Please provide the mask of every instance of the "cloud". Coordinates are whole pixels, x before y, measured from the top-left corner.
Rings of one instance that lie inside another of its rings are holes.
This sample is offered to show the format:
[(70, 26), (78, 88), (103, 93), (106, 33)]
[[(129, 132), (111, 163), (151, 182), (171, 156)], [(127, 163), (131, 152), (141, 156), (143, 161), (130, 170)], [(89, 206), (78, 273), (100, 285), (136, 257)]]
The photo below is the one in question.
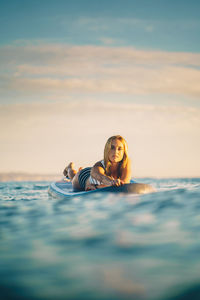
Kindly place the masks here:
[(53, 93), (57, 96), (62, 93), (69, 94), (75, 92), (79, 92), (84, 94), (91, 93), (116, 93), (126, 95), (139, 95), (162, 94), (181, 95), (199, 98), (200, 94), (200, 89), (199, 85), (200, 79), (200, 54), (192, 53), (171, 53), (159, 51), (151, 51), (137, 50), (133, 48), (100, 47), (96, 46), (72, 46), (55, 44), (51, 45), (46, 44), (38, 46), (31, 45), (21, 46), (5, 46), (0, 48), (0, 52), (2, 71), (0, 72), (1, 82), (0, 88), (3, 95), (19, 93), (20, 95), (37, 94), (43, 93), (43, 96)]
[(200, 53), (172, 52), (144, 50), (139, 50), (132, 47), (114, 47), (92, 46), (74, 46), (62, 44), (47, 44), (35, 45), (29, 44), (22, 46), (12, 44), (14, 45), (2, 46), (0, 49), (1, 64), (25, 63), (29, 63), (42, 64), (49, 63), (53, 65), (60, 64), (71, 61), (73, 59), (79, 62), (89, 61), (98, 63), (109, 62), (112, 64), (126, 63), (155, 64), (182, 64), (187, 65), (200, 66)]
[[(190, 30), (199, 30), (199, 21), (194, 19), (177, 19), (177, 16), (175, 19), (171, 18), (170, 20), (159, 17), (157, 19), (152, 17), (148, 18), (147, 15), (145, 18), (133, 17), (128, 17), (126, 14), (126, 17), (115, 17), (111, 16), (107, 17), (106, 16), (102, 17), (81, 17), (77, 18), (72, 22), (70, 24), (73, 29), (77, 31), (83, 30), (89, 33), (93, 32), (98, 34), (99, 32), (103, 32), (109, 35), (113, 34), (113, 31), (126, 33), (131, 30), (131, 34), (139, 32), (138, 31), (142, 34), (148, 33), (150, 34), (156, 30), (158, 34), (160, 28), (162, 28), (162, 33), (164, 34), (166, 30), (170, 32), (177, 29), (184, 29), (185, 31)], [(61, 22), (64, 27), (69, 26), (69, 20), (65, 19)]]
[(80, 17), (76, 19), (70, 23), (68, 19), (61, 20), (61, 25), (65, 28), (70, 26), (72, 31), (77, 32), (83, 31), (88, 33), (88, 35), (94, 34), (99, 35), (100, 32), (106, 36), (113, 35), (113, 32), (122, 32), (120, 31), (126, 32), (131, 29), (133, 33), (139, 30), (142, 33), (149, 33), (153, 32), (155, 26), (158, 27), (161, 23), (156, 21), (136, 18), (130, 18), (126, 17), (126, 18), (119, 17), (119, 18), (114, 17), (110, 17), (103, 16), (105, 17)]

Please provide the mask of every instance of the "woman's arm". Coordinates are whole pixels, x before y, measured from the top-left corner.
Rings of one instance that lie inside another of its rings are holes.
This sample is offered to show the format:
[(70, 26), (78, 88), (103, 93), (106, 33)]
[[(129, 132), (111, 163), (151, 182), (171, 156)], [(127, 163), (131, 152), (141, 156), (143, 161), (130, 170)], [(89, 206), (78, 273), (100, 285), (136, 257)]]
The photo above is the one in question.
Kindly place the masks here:
[(105, 171), (103, 167), (102, 166), (101, 162), (97, 162), (92, 168), (91, 171), (91, 175), (94, 179), (98, 180), (101, 184), (102, 185), (109, 186), (113, 185), (114, 180), (110, 177), (105, 174)]
[(98, 162), (92, 167), (91, 172), (91, 176), (100, 182), (103, 187), (103, 185), (106, 186), (116, 185), (118, 186), (122, 184), (129, 183), (130, 183), (131, 177), (131, 161), (129, 158), (126, 166), (123, 170), (120, 179), (114, 179), (111, 177), (106, 175), (105, 172), (104, 168), (102, 166), (101, 162)]

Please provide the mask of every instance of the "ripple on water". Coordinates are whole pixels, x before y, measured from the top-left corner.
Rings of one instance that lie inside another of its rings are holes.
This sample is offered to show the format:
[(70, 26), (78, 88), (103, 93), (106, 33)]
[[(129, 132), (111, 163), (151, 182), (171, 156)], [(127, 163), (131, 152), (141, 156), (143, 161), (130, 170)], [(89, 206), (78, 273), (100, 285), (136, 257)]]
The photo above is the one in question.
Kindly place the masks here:
[[(1, 295), (10, 288), (10, 297), (14, 299), (20, 294), (22, 299), (42, 300), (47, 299), (94, 299), (109, 300), (140, 299), (147, 300), (190, 299), (188, 295), (192, 295), (192, 300), (199, 296), (199, 289), (198, 280), (200, 273), (200, 247), (199, 236), (200, 230), (199, 221), (200, 209), (199, 202), (200, 180), (174, 179), (152, 179), (153, 185), (158, 189), (157, 193), (142, 195), (125, 195), (99, 194), (87, 197), (75, 197), (68, 200), (59, 200), (48, 197), (47, 182), (0, 183), (0, 235), (1, 239), (0, 248), (1, 257), (0, 280)], [(147, 183), (152, 182), (148, 178)]]
[(35, 184), (33, 188), (35, 190), (47, 190), (49, 186), (50, 185), (44, 184), (45, 185), (40, 184), (42, 185)]

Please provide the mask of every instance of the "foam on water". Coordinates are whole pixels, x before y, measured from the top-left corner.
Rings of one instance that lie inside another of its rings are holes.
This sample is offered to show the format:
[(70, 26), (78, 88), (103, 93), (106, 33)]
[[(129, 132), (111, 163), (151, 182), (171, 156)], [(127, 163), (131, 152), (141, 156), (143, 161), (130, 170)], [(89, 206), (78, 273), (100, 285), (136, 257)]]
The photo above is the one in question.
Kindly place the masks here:
[(142, 299), (157, 300), (180, 299), (200, 299), (200, 196), (200, 179), (144, 179), (140, 182), (150, 183), (158, 189), (156, 193), (141, 195), (96, 194), (82, 197), (75, 197), (69, 200), (58, 200), (50, 197), (47, 192), (49, 182), (14, 182), (0, 183), (0, 290), (2, 299), (31, 299), (35, 300), (52, 299), (101, 299), (105, 300), (120, 299)]

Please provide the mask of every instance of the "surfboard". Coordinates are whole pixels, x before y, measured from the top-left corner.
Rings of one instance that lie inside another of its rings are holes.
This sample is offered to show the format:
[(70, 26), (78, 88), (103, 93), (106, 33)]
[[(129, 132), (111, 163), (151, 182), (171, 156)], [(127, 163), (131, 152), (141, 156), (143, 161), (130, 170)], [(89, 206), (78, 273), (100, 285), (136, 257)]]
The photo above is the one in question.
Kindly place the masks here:
[(123, 186), (111, 186), (89, 191), (74, 191), (71, 182), (61, 181), (57, 181), (59, 182), (52, 182), (49, 187), (48, 192), (50, 195), (56, 198), (62, 199), (69, 198), (76, 196), (82, 196), (97, 193), (114, 193), (135, 194), (142, 194), (152, 192), (154, 191), (152, 187), (148, 184), (138, 183), (131, 181), (131, 183), (122, 185)]

